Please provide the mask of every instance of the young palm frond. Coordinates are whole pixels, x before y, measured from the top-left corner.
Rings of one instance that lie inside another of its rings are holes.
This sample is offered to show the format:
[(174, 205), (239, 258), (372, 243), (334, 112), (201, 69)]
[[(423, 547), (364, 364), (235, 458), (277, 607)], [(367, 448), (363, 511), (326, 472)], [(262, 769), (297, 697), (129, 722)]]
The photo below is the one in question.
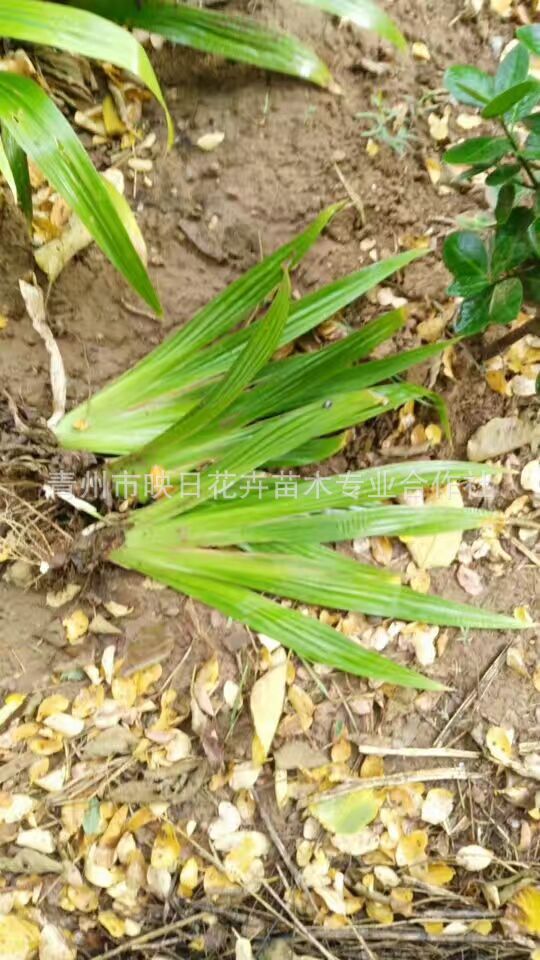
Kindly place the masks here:
[[(297, 264), (337, 209), (331, 207), (301, 234), (234, 283), (185, 326), (123, 377), (64, 419), (56, 433), (64, 446), (125, 455), (109, 466), (115, 483), (130, 482), (141, 500), (150, 498), (149, 479), (160, 478), (161, 496), (153, 505), (131, 513), (122, 543), (109, 554), (113, 563), (142, 572), (211, 605), (313, 660), (379, 680), (433, 689), (436, 683), (359, 646), (331, 628), (264, 596), (270, 594), (307, 604), (407, 620), (460, 627), (519, 628), (513, 618), (418, 593), (402, 585), (399, 576), (359, 563), (325, 545), (371, 535), (428, 536), (438, 532), (473, 529), (495, 519), (488, 512), (454, 508), (412, 507), (397, 503), (405, 492), (489, 474), (484, 465), (453, 463), (412, 463), (323, 478), (275, 477), (268, 471), (275, 465), (312, 462), (345, 442), (345, 430), (413, 400), (435, 404), (446, 427), (444, 404), (432, 391), (394, 379), (413, 365), (434, 355), (448, 344), (433, 344), (379, 360), (365, 360), (374, 347), (393, 336), (405, 321), (404, 311), (394, 311), (314, 353), (272, 359), (277, 347), (308, 331), (421, 253), (401, 254), (336, 282), (291, 305), (288, 271)], [(246, 328), (237, 328), (277, 286), (277, 292), (267, 310)]]

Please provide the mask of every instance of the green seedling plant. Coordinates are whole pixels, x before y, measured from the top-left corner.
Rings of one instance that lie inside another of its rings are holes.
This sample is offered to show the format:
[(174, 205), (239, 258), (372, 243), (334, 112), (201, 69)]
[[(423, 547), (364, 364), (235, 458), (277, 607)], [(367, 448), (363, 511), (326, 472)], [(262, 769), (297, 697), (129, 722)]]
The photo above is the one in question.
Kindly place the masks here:
[[(493, 224), (481, 230), (459, 230), (448, 237), (444, 246), (444, 262), (455, 278), (448, 293), (462, 299), (455, 330), (462, 335), (480, 334), (492, 324), (507, 325), (517, 318), (524, 304), (536, 308), (540, 300), (540, 82), (530, 75), (530, 54), (540, 55), (540, 25), (521, 27), (517, 32), (517, 42), (505, 56), (494, 76), (472, 66), (453, 66), (445, 74), (446, 87), (458, 102), (479, 108), (482, 118), (500, 126), (497, 134), (470, 138), (445, 153), (445, 162), (467, 166), (465, 177), (469, 178), (481, 173), (486, 174), (486, 184), (497, 191)], [(522, 335), (538, 324), (538, 318), (520, 328)], [(510, 336), (499, 342), (506, 346)]]
[[(302, 657), (380, 681), (435, 690), (436, 682), (361, 646), (316, 618), (279, 602), (279, 597), (308, 605), (463, 628), (520, 628), (515, 618), (416, 592), (402, 584), (399, 574), (359, 562), (333, 549), (334, 543), (372, 535), (418, 536), (477, 527), (495, 518), (484, 511), (444, 507), (411, 507), (398, 502), (407, 489), (419, 489), (487, 475), (493, 468), (467, 463), (408, 463), (325, 477), (297, 475), (299, 468), (325, 460), (344, 447), (349, 429), (412, 401), (434, 405), (447, 429), (445, 408), (437, 394), (398, 378), (411, 367), (441, 353), (448, 341), (370, 360), (372, 351), (399, 331), (406, 319), (403, 309), (387, 313), (314, 352), (293, 352), (284, 359), (279, 350), (316, 328), (425, 252), (403, 252), (329, 284), (292, 303), (290, 274), (341, 206), (326, 209), (308, 228), (233, 283), (135, 367), (65, 417), (54, 430), (63, 447), (117, 456), (107, 463), (114, 488), (139, 504), (122, 521), (105, 525), (114, 538), (106, 553), (111, 562), (152, 577), (279, 641)], [(146, 480), (160, 477), (159, 496), (151, 498)]]
[(356, 118), (371, 124), (367, 129), (362, 130), (360, 134), (362, 138), (368, 138), (383, 146), (387, 146), (400, 157), (405, 156), (412, 144), (417, 138), (410, 128), (407, 117), (402, 105), (391, 107), (386, 103), (382, 91), (371, 96), (372, 111), (362, 111), (356, 114)]
[[(145, 50), (127, 28), (135, 27), (165, 36), (169, 41), (306, 80), (324, 88), (336, 88), (328, 66), (311, 50), (294, 37), (266, 27), (252, 19), (203, 10), (169, 0), (81, 0), (69, 4), (43, 0), (0, 0), (0, 38), (17, 42), (44, 45), (110, 63), (132, 74), (151, 91), (165, 111), (169, 146), (173, 143), (174, 129), (160, 85)], [(137, 229), (126, 200), (99, 174), (65, 116), (35, 79), (9, 72), (0, 72), (0, 170), (29, 221), (32, 217), (32, 197), (27, 160), (29, 156), (84, 224), (101, 249), (156, 314), (161, 314), (161, 304), (132, 238)], [(297, 0), (350, 19), (362, 28), (371, 29), (403, 50), (406, 43), (395, 23), (371, 0)]]

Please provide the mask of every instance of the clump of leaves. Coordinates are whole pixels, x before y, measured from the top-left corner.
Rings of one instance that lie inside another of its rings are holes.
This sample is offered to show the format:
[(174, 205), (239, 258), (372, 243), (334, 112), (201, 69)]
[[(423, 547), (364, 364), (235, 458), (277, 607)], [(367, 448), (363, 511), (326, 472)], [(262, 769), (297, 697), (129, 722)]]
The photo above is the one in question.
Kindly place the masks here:
[(459, 102), (479, 108), (484, 119), (492, 120), (500, 126), (500, 135), (474, 137), (448, 150), (445, 155), (446, 163), (469, 166), (463, 177), (469, 178), (487, 172), (486, 184), (498, 191), (493, 223), (485, 231), (462, 230), (451, 234), (444, 245), (444, 261), (456, 279), (448, 291), (452, 296), (463, 297), (456, 328), (460, 334), (479, 334), (491, 324), (509, 324), (517, 318), (524, 304), (536, 305), (540, 303), (540, 110), (540, 82), (530, 74), (530, 54), (540, 55), (540, 25), (521, 27), (517, 32), (518, 41), (505, 56), (494, 77), (474, 66), (453, 66), (445, 74), (446, 87)]
[[(447, 341), (375, 360), (365, 360), (376, 346), (392, 337), (405, 321), (403, 310), (393, 311), (313, 353), (276, 356), (276, 351), (324, 322), (387, 277), (426, 252), (421, 250), (402, 253), (360, 270), (292, 303), (288, 271), (300, 261), (340, 206), (325, 210), (305, 231), (240, 278), (132, 370), (66, 417), (55, 430), (64, 447), (124, 455), (110, 464), (110, 474), (131, 485), (131, 493), (148, 500), (147, 478), (160, 478), (160, 497), (148, 507), (132, 511), (123, 530), (123, 542), (108, 555), (112, 562), (140, 572), (208, 604), (312, 660), (388, 682), (433, 689), (434, 682), (361, 647), (321, 621), (268, 598), (267, 593), (312, 605), (442, 625), (515, 628), (521, 624), (509, 617), (412, 591), (393, 573), (362, 564), (331, 549), (329, 543), (373, 535), (426, 535), (476, 527), (490, 518), (484, 511), (387, 503), (414, 487), (418, 489), (486, 473), (486, 467), (465, 463), (397, 465), (324, 478), (295, 478), (271, 474), (274, 468), (301, 466), (326, 459), (344, 446), (350, 428), (411, 401), (436, 404), (445, 423), (445, 407), (434, 393), (395, 377), (446, 348)], [(277, 289), (269, 307), (266, 300)]]

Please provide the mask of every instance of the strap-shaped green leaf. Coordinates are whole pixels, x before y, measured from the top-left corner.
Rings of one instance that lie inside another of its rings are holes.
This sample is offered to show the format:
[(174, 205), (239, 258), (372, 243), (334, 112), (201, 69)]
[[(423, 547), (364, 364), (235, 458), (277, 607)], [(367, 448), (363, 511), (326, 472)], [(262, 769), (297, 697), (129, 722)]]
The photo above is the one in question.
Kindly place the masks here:
[(312, 82), (323, 87), (331, 87), (333, 82), (329, 69), (316, 53), (295, 38), (263, 26), (253, 19), (225, 14), (218, 11), (202, 9), (164, 0), (112, 0), (75, 0), (75, 5), (95, 12), (123, 24), (161, 35), (177, 44), (194, 48), (203, 52), (250, 64), (260, 68), (295, 76)]
[(98, 60), (109, 62), (130, 72), (145, 84), (165, 110), (170, 144), (174, 138), (174, 127), (160, 86), (152, 66), (144, 49), (132, 35), (107, 19), (86, 11), (43, 0), (0, 0), (0, 35), (23, 42), (47, 45)]
[(25, 152), (11, 134), (8, 128), (4, 126), (1, 139), (3, 156), (0, 161), (2, 171), (17, 202), (29, 223), (32, 221), (33, 210), (31, 185), (27, 159)]
[(6, 127), (22, 149), (37, 165), (78, 216), (117, 269), (122, 273), (140, 295), (157, 313), (161, 313), (160, 303), (143, 264), (134, 246), (103, 181), (95, 169), (80, 141), (63, 115), (38, 85), (28, 78), (9, 73), (0, 73), (0, 122)]

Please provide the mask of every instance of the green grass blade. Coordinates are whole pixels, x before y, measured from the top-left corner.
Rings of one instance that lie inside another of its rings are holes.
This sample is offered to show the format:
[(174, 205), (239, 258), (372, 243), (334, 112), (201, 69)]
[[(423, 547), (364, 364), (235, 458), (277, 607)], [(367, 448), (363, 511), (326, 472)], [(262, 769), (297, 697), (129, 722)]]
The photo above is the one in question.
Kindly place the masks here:
[[(234, 511), (230, 511), (229, 527), (218, 531), (214, 528), (207, 531), (205, 538), (196, 538), (192, 543), (199, 546), (229, 546), (241, 543), (270, 543), (275, 541), (286, 544), (309, 543), (328, 543), (374, 536), (429, 536), (444, 531), (475, 529), (485, 523), (494, 522), (496, 515), (487, 511), (438, 507), (414, 508), (406, 506), (383, 505), (374, 507), (352, 508), (313, 515), (301, 515), (274, 520), (243, 524), (236, 521)], [(183, 531), (179, 537), (183, 543), (188, 538)]]
[[(222, 533), (226, 534), (231, 523), (246, 526), (322, 510), (341, 509), (356, 505), (372, 506), (412, 491), (428, 487), (441, 488), (452, 482), (470, 481), (475, 482), (500, 474), (500, 468), (466, 462), (442, 461), (414, 462), (371, 468), (352, 473), (305, 479), (293, 479), (292, 487), (288, 477), (265, 477), (262, 491), (229, 500), (217, 499), (200, 505), (171, 526), (171, 543), (190, 542), (211, 543), (214, 534), (217, 544)], [(133, 518), (135, 526), (141, 521), (142, 513), (136, 513)]]
[[(520, 629), (524, 625), (512, 617), (419, 593), (401, 585), (390, 585), (386, 580), (379, 588), (374, 581), (374, 576), (354, 560), (341, 556), (330, 550), (315, 556), (302, 556), (300, 552), (289, 553), (286, 547), (279, 544), (280, 553), (244, 553), (232, 550), (178, 549), (167, 553), (169, 559), (178, 569), (256, 590), (282, 596), (313, 605), (360, 612), (365, 614), (464, 628), (506, 629)], [(148, 553), (153, 556), (151, 544)]]
[(33, 210), (32, 193), (27, 158), (25, 153), (10, 133), (8, 128), (4, 125), (2, 129), (0, 167), (21, 210), (30, 224), (32, 223)]
[(323, 87), (331, 87), (333, 82), (330, 71), (316, 53), (291, 36), (263, 26), (252, 19), (160, 0), (145, 0), (139, 4), (136, 0), (115, 0), (112, 4), (107, 0), (77, 0), (76, 5), (89, 9), (126, 25), (158, 34), (177, 44), (194, 48), (203, 52), (246, 63), (260, 68), (301, 78)]
[(361, 28), (373, 31), (383, 38), (389, 41), (402, 50), (407, 48), (406, 40), (393, 20), (372, 0), (297, 0), (305, 5), (317, 7), (329, 13), (349, 20)]
[(339, 434), (309, 441), (279, 459), (265, 462), (264, 469), (269, 470), (307, 466), (327, 460), (343, 450), (350, 437), (349, 431), (345, 431)]
[(255, 592), (235, 584), (226, 584), (206, 577), (180, 571), (172, 564), (131, 551), (127, 548), (121, 548), (110, 555), (111, 561), (129, 569), (136, 570), (219, 610), (227, 616), (245, 624), (253, 630), (272, 637), (304, 659), (323, 664), (360, 676), (394, 684), (421, 689), (440, 689), (439, 684), (376, 653), (363, 648), (320, 621), (304, 616), (297, 611), (285, 608)]
[(132, 73), (145, 84), (165, 110), (170, 144), (174, 141), (174, 127), (163, 96), (157, 77), (145, 51), (132, 34), (111, 22), (106, 11), (103, 18), (87, 11), (41, 0), (0, 0), (0, 35), (23, 42), (50, 46), (113, 64)]
[(126, 278), (140, 295), (157, 313), (161, 313), (160, 303), (143, 264), (111, 199), (107, 188), (97, 172), (78, 138), (63, 115), (38, 85), (28, 78), (9, 73), (0, 73), (0, 120), (25, 153), (32, 159), (85, 225), (93, 237), (115, 266)]

